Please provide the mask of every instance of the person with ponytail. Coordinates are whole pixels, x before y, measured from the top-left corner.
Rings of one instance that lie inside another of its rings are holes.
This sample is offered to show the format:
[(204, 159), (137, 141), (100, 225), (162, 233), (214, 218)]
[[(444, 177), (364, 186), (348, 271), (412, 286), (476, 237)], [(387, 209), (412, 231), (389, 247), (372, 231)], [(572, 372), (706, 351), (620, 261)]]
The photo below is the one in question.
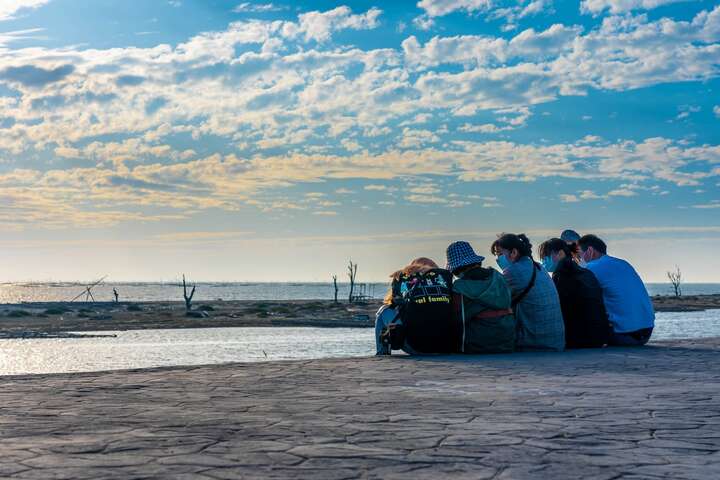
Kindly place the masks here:
[(517, 351), (538, 350), (563, 351), (565, 345), (564, 323), (557, 291), (551, 279), (543, 267), (532, 259), (532, 245), (525, 234), (501, 234), (491, 246), (491, 251), (497, 258), (497, 262), (510, 288), (512, 296), (512, 306), (517, 321), (516, 342)]
[(566, 348), (598, 348), (608, 344), (611, 332), (611, 327), (604, 303), (602, 289), (595, 275), (590, 271), (579, 266), (573, 259), (578, 248), (576, 243), (560, 238), (553, 238), (544, 242), (539, 246), (538, 251), (543, 266), (547, 271), (552, 273), (552, 278), (559, 295), (565, 329)]

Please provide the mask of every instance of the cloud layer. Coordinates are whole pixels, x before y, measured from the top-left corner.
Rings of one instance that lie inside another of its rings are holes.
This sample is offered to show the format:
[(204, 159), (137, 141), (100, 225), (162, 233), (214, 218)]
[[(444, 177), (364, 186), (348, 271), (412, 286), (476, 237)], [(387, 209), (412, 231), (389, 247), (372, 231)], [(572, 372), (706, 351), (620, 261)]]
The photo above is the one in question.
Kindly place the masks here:
[[(563, 193), (562, 201), (631, 196), (661, 183), (692, 187), (720, 175), (720, 147), (658, 136), (607, 141), (595, 136), (571, 142), (527, 143), (483, 136), (523, 129), (539, 105), (594, 91), (623, 91), (668, 83), (708, 81), (720, 74), (720, 5), (686, 20), (650, 18), (632, 11), (659, 6), (663, 1), (587, 1), (581, 3), (584, 12), (605, 16), (594, 26), (556, 24), (497, 36), (437, 34), (422, 41), (420, 33), (407, 34), (398, 46), (368, 48), (338, 41), (344, 34), (371, 34), (383, 24), (383, 13), (378, 7), (356, 12), (344, 5), (327, 11), (301, 12), (292, 20), (248, 19), (229, 24), (226, 29), (198, 34), (176, 45), (98, 49), (77, 46), (14, 48), (0, 42), (0, 179), (3, 221), (8, 225), (42, 224), (57, 227), (69, 221), (83, 226), (181, 218), (204, 209), (306, 210), (319, 216), (331, 216), (339, 204), (336, 199), (289, 199), (276, 192), (288, 186), (344, 179), (396, 180), (428, 175), (446, 177), (460, 182), (531, 181), (546, 178), (623, 181), (630, 187)], [(453, 13), (478, 14), (498, 7), (486, 1), (421, 0), (417, 5), (430, 20)], [(470, 204), (499, 205), (498, 201), (447, 197), (442, 191), (405, 191), (407, 202), (460, 207)], [(246, 13), (280, 12), (278, 5), (242, 3), (235, 10)], [(0, 18), (43, 3), (26, 1), (0, 10)], [(30, 167), (14, 159), (35, 158)]]

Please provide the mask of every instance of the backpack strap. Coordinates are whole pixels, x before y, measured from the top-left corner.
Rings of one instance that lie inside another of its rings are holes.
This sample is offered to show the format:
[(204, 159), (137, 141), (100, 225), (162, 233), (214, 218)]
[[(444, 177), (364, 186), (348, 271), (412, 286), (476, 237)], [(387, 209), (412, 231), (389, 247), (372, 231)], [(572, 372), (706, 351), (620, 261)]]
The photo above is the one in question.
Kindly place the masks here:
[(461, 353), (465, 352), (466, 329), (466, 324), (464, 304), (464, 298), (462, 294), (460, 294), (461, 315), (462, 321), (462, 336)]
[(513, 298), (511, 304), (513, 309), (521, 302), (533, 287), (535, 283), (537, 272), (540, 268), (538, 264), (533, 261), (532, 264), (532, 275), (530, 280), (527, 286), (520, 294)]

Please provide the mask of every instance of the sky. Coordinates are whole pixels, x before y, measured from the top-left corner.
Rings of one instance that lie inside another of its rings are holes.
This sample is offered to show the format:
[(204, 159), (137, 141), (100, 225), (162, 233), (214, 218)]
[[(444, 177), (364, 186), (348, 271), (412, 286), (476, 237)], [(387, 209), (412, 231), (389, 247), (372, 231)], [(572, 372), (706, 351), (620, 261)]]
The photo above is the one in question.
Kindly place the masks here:
[(500, 232), (527, 233), (535, 245), (567, 228), (604, 237), (612, 254), (629, 260), (647, 281), (665, 281), (665, 272), (679, 265), (687, 282), (719, 282), (720, 203), (720, 1), (645, 0), (447, 0), (380, 1), (79, 0), (0, 0), (0, 281), (87, 280), (107, 275), (117, 281), (177, 279), (183, 273), (199, 281), (329, 281), (333, 273), (343, 278), (349, 258), (359, 264), (358, 281), (381, 281), (416, 256), (429, 256), (444, 265), (445, 247), (454, 240), (467, 240), (489, 258), (489, 246)]

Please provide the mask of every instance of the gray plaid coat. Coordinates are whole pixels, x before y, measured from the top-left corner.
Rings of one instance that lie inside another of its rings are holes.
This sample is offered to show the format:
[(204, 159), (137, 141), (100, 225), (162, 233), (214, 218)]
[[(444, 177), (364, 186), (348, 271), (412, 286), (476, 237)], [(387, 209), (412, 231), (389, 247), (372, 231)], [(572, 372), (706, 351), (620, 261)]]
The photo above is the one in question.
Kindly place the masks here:
[[(546, 271), (542, 267), (537, 273), (534, 286), (515, 308), (515, 315), (517, 322), (517, 350), (548, 350), (561, 351), (565, 348), (564, 325), (558, 293), (552, 280)], [(502, 272), (510, 288), (513, 298), (523, 292), (531, 280), (533, 263), (529, 257), (523, 257)]]

